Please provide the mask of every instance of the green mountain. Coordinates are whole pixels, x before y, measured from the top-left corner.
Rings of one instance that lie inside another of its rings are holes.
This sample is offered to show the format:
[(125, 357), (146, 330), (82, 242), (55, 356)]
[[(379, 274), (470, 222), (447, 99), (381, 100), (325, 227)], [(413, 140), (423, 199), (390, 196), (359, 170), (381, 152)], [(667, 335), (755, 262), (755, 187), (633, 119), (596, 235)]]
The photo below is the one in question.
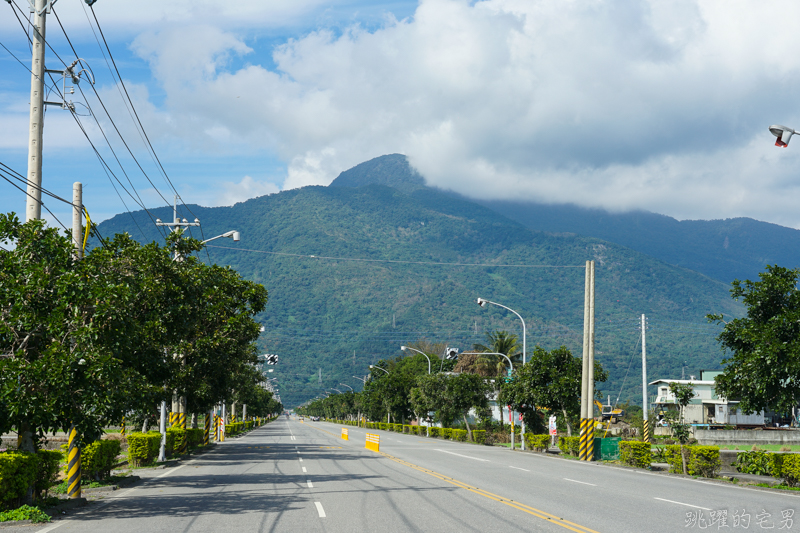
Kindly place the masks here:
[[(554, 347), (565, 344), (577, 355), (581, 352), (585, 260), (596, 260), (596, 355), (612, 376), (601, 392), (635, 401), (641, 397), (638, 317), (648, 314), (648, 370), (652, 379), (679, 376), (685, 361), (691, 373), (718, 367), (721, 354), (714, 339), (719, 329), (705, 323), (705, 313), (741, 314), (741, 307), (730, 299), (727, 285), (696, 272), (671, 265), (625, 247), (594, 238), (534, 231), (481, 205), (423, 185), (401, 156), (393, 155), (375, 159), (342, 173), (329, 187), (306, 187), (257, 198), (229, 207), (208, 208), (192, 205), (180, 210), (180, 217), (201, 219), (205, 239), (235, 229), (242, 233), (238, 244), (224, 239), (211, 242), (202, 258), (231, 266), (248, 278), (264, 284), (271, 294), (268, 309), (260, 318), (266, 329), (260, 342), (263, 350), (281, 356), (272, 376), (278, 377), (283, 402), (291, 407), (330, 388), (345, 389), (341, 382), (357, 388), (370, 363), (401, 355), (400, 346), (423, 338), (468, 350), (490, 330), (503, 329), (520, 334), (519, 319), (499, 308), (481, 309), (475, 302), (480, 296), (520, 311), (528, 326), (528, 346)], [(144, 241), (162, 238), (151, 218), (172, 219), (171, 208), (122, 214), (100, 224), (102, 235), (125, 231)]]
[(800, 231), (785, 227), (748, 218), (737, 218), (721, 220), (677, 220), (668, 216), (642, 211), (617, 214), (598, 209), (586, 209), (571, 205), (549, 205), (526, 202), (500, 201), (478, 201), (483, 205), (516, 221), (533, 230), (555, 232), (569, 232), (615, 242), (673, 265), (695, 270), (727, 284), (736, 279), (756, 279), (768, 263), (789, 267), (800, 267)]

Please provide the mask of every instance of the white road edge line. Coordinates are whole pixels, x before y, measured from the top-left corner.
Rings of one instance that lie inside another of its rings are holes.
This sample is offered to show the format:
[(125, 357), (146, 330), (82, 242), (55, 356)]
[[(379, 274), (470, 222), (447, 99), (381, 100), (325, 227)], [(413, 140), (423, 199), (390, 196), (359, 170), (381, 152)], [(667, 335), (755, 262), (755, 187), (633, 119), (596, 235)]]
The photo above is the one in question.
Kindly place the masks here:
[(313, 484), (312, 484), (311, 480), (307, 480), (307, 484), (308, 488), (313, 488)]
[(681, 502), (655, 497), (654, 498), (654, 499), (666, 502), (672, 503), (689, 507), (709, 511), (713, 510), (711, 509), (695, 505)]
[(321, 518), (325, 518), (326, 514), (321, 503), (322, 502), (314, 502), (318, 512), (319, 517)]
[(301, 456), (299, 459), (299, 462), (303, 462), (303, 460)]
[(530, 472), (530, 470), (513, 466), (509, 466), (510, 468), (520, 470), (527, 472)]
[(61, 521), (50, 525), (42, 529), (37, 531), (36, 533), (46, 533), (51, 531), (59, 527), (65, 523), (67, 521), (63, 520)]
[(155, 477), (154, 479), (158, 479), (167, 476), (184, 467), (188, 465), (184, 464), (179, 466), (178, 466), (169, 470), (168, 470), (162, 474)]
[(597, 485), (586, 482), (575, 480), (567, 478), (562, 478), (565, 480), (572, 482), (583, 484), (591, 486), (597, 486)]
[(439, 449), (435, 449), (435, 451), (438, 451), (461, 457), (479, 461), (484, 462), (490, 462), (489, 460), (473, 457), (445, 450)]
[(307, 472), (306, 467), (302, 467), (303, 474), (304, 473), (306, 473)]

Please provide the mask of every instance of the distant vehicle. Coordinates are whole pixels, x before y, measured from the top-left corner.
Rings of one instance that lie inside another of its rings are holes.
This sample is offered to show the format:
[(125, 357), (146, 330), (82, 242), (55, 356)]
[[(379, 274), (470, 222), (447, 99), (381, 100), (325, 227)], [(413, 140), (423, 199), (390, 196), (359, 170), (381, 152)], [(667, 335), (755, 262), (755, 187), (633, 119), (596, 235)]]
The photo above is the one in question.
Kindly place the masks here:
[(621, 409), (617, 408), (613, 408), (610, 404), (610, 397), (609, 399), (609, 404), (605, 405), (596, 400), (594, 402), (600, 411), (601, 415), (601, 420), (604, 422), (609, 420), (613, 423), (617, 423), (621, 418), (625, 416), (625, 411)]

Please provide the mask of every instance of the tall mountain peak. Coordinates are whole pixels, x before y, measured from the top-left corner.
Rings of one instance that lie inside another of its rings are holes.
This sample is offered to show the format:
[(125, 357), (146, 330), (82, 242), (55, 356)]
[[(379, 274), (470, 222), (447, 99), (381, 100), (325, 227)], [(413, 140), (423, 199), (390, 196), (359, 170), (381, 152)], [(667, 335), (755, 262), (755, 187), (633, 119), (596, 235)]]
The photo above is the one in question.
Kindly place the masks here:
[(373, 184), (386, 185), (407, 194), (426, 187), (425, 180), (420, 174), (409, 165), (407, 157), (402, 154), (388, 154), (370, 160), (342, 172), (329, 186), (334, 187), (360, 187)]

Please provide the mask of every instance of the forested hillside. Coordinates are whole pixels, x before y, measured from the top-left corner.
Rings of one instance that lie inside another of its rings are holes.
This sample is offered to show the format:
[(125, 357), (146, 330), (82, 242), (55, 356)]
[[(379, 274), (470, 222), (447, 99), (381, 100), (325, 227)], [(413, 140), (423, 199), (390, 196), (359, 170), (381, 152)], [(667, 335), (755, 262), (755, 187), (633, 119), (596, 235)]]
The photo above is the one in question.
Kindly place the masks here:
[[(640, 399), (641, 376), (638, 319), (643, 312), (649, 316), (648, 367), (652, 379), (679, 376), (685, 361), (689, 372), (718, 367), (721, 354), (714, 339), (718, 328), (705, 324), (705, 313), (740, 314), (740, 307), (728, 297), (728, 286), (698, 273), (673, 266), (627, 248), (597, 239), (533, 231), (483, 206), (427, 187), (397, 166), (399, 156), (384, 156), (343, 173), (330, 187), (308, 187), (257, 198), (229, 207), (207, 208), (192, 205), (180, 211), (180, 217), (201, 219), (205, 239), (235, 228), (242, 233), (240, 243), (220, 238), (209, 245), (207, 259), (234, 267), (246, 277), (266, 285), (270, 297), (266, 312), (259, 317), (266, 328), (260, 343), (264, 351), (281, 355), (273, 376), (280, 378), (282, 401), (293, 406), (343, 382), (356, 388), (368, 365), (384, 358), (400, 356), (399, 346), (422, 338), (467, 350), (489, 330), (504, 329), (520, 334), (519, 320), (499, 308), (481, 309), (475, 302), (481, 296), (518, 310), (528, 322), (528, 346), (553, 347), (564, 344), (579, 355), (582, 336), (584, 261), (597, 260), (597, 357), (612, 376), (601, 390), (616, 397), (625, 379), (622, 399)], [(104, 235), (126, 230), (138, 239), (153, 240), (160, 235), (146, 212), (118, 215), (99, 226)], [(383, 175), (386, 168), (393, 169), (391, 178), (376, 185), (370, 176)], [(151, 216), (171, 221), (171, 209), (154, 210)]]

